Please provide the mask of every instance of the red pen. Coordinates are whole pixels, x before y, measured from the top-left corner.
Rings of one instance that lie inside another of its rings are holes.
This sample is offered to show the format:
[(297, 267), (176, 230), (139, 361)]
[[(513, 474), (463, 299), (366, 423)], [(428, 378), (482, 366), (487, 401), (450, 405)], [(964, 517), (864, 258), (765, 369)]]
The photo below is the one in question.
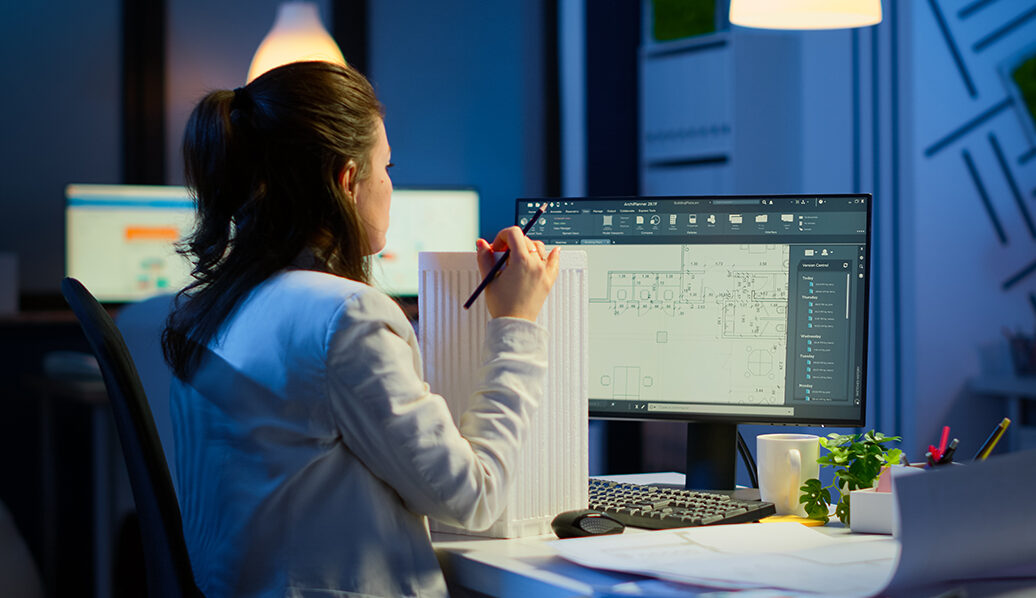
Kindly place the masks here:
[(941, 452), (934, 445), (930, 444), (928, 448), (928, 451), (932, 458), (933, 463), (938, 462), (941, 456)]
[(942, 434), (939, 449), (939, 456), (941, 457), (945, 452), (947, 445), (950, 430), (949, 426), (943, 426)]

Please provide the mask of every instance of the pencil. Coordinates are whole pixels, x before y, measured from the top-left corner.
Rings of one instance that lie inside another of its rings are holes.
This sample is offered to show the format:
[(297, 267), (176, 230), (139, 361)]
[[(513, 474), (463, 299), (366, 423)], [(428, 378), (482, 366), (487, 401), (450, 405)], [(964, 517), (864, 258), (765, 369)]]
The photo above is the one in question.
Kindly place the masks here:
[(979, 450), (974, 459), (978, 461), (985, 460), (993, 450), (1011, 422), (1010, 418), (1005, 417), (996, 427)]
[[(471, 295), (463, 305), (464, 309), (469, 309), (489, 283), (493, 280), (508, 258), (511, 251), (509, 247), (494, 265)], [(545, 211), (550, 202), (544, 202), (524, 226), (522, 230), (522, 234), (527, 234), (537, 220)]]

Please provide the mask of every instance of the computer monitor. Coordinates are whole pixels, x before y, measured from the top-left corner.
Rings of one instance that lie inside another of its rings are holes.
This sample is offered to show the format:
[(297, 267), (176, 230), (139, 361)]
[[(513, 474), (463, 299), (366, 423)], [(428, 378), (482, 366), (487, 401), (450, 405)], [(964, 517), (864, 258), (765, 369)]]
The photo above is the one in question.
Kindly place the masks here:
[(99, 301), (106, 303), (121, 303), (141, 300), (159, 293), (178, 291), (190, 281), (190, 263), (176, 252), (174, 244), (192, 230), (194, 223), (194, 204), (186, 189), (180, 186), (100, 185), (73, 184), (66, 187), (65, 231), (67, 275), (79, 279)]
[(576, 247), (589, 253), (590, 417), (606, 419), (688, 421), (688, 487), (720, 489), (734, 488), (736, 424), (773, 424), (861, 426), (865, 418), (870, 209), (870, 194), (848, 195), (789, 195), (517, 199), (516, 220), (523, 225), (545, 200), (551, 204), (528, 235), (547, 244)]
[(372, 269), (375, 286), (395, 297), (414, 298), (418, 295), (418, 253), (422, 251), (473, 251), (475, 239), (479, 236), (479, 194), (472, 189), (397, 188), (392, 193), (390, 209), (390, 225), (387, 232), (385, 248), (374, 258)]

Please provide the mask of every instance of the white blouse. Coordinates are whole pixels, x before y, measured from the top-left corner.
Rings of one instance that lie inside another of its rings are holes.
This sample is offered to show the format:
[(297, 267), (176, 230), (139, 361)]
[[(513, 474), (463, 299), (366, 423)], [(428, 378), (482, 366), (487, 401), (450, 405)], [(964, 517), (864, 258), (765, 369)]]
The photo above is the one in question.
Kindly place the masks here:
[(489, 321), (482, 382), (473, 405), (455, 426), (444, 400), (423, 381), (421, 360), (412, 326), (393, 300), (367, 285), (321, 272), (288, 269), (259, 285), (231, 314), (188, 383), (174, 379), (171, 390), (176, 465), (185, 535), (198, 587), (210, 598), (233, 596), (445, 596), (445, 583), (430, 543), (426, 515), (453, 525), (485, 529), (500, 515), (522, 435), (542, 395), (546, 366), (546, 331), (534, 323), (513, 317)]

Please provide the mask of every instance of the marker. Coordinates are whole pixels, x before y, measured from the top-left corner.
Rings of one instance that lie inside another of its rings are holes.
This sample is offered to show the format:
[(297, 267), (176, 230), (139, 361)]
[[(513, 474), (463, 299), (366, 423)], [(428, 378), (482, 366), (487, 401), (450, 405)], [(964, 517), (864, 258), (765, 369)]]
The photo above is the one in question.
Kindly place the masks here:
[[(503, 266), (510, 254), (511, 249), (509, 247), (498, 260), (464, 304), (463, 308), (468, 310), (492, 279), (493, 280)], [(544, 202), (538, 209), (525, 225), (522, 230), (522, 234), (527, 234), (535, 222), (545, 211), (550, 202)]]
[(1011, 422), (1009, 418), (1005, 417), (996, 427), (976, 454), (973, 460), (980, 461), (985, 460), (993, 450), (1000, 439)]
[(945, 451), (942, 455), (938, 463), (939, 465), (951, 463), (954, 454), (959, 442), (959, 438), (954, 438), (949, 444), (949, 445)]
[(942, 432), (939, 448), (939, 454), (940, 458), (944, 453), (946, 449), (950, 430), (949, 426), (944, 426)]

